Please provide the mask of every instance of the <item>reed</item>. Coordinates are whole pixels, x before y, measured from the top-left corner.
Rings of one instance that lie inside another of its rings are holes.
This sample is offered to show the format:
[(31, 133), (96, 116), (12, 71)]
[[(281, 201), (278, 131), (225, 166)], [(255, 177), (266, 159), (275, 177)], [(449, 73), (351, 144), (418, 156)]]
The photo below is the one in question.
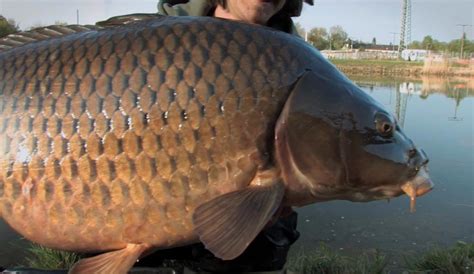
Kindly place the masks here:
[(449, 73), (450, 65), (449, 60), (446, 58), (439, 58), (427, 57), (424, 61), (423, 70), (423, 74), (428, 75), (446, 75)]

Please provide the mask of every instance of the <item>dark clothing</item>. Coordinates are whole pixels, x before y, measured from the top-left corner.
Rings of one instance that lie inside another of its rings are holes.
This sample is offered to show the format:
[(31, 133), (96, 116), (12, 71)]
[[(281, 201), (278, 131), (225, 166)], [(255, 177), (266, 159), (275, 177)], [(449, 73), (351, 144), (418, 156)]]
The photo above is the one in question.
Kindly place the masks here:
[(284, 267), (290, 246), (299, 238), (299, 233), (296, 229), (297, 221), (297, 213), (293, 211), (290, 215), (280, 218), (275, 224), (261, 232), (257, 237), (249, 246), (245, 252), (234, 260), (226, 261), (217, 258), (201, 244), (196, 244), (188, 246), (165, 250), (158, 251), (140, 260), (135, 266), (154, 266), (163, 264), (166, 261), (173, 260), (195, 271), (219, 272), (223, 273), (236, 272), (263, 271), (271, 271), (280, 270)]

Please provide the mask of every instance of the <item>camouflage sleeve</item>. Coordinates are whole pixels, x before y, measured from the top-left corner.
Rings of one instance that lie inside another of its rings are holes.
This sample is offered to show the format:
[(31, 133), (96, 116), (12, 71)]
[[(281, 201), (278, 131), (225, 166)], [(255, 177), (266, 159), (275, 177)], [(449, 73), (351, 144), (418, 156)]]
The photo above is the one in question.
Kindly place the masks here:
[(207, 16), (212, 8), (207, 0), (159, 0), (157, 7), (158, 7), (158, 13), (163, 15), (178, 16)]

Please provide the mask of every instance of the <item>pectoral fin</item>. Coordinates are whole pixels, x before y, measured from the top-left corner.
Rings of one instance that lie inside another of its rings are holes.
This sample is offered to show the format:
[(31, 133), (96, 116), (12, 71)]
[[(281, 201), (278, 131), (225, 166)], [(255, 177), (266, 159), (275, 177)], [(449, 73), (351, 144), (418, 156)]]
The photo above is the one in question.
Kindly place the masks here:
[(211, 251), (215, 256), (225, 260), (231, 260), (242, 254), (247, 247), (264, 227), (275, 213), (281, 204), (284, 193), (284, 184), (279, 180), (273, 180), (257, 186), (250, 186), (244, 189), (226, 194), (213, 199), (203, 204), (196, 209), (193, 216), (193, 220), (196, 232), (207, 249)]
[(132, 268), (134, 264), (143, 252), (149, 249), (149, 246), (144, 244), (128, 244), (126, 248), (120, 250), (109, 252), (93, 257), (81, 260), (74, 265), (68, 272), (72, 274), (87, 273), (127, 273)]

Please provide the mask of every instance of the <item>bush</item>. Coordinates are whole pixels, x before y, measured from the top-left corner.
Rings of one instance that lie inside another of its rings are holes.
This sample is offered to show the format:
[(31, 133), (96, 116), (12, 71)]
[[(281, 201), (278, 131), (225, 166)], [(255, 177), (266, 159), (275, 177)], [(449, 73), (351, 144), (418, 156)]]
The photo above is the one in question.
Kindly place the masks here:
[(4, 17), (0, 16), (0, 38), (19, 31), (19, 28), (15, 21), (11, 20), (6, 20)]

